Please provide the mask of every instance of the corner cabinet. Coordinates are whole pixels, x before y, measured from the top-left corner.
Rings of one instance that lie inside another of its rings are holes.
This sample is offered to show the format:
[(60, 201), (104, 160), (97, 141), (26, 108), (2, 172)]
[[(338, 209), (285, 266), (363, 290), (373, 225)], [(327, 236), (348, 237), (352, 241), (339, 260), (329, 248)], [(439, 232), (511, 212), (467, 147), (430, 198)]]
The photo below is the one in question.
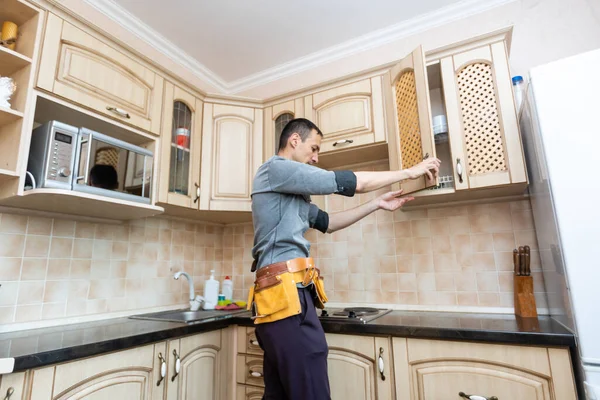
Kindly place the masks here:
[(188, 92), (169, 82), (165, 83), (164, 114), (161, 132), (161, 158), (158, 202), (186, 208), (198, 209), (200, 204), (199, 200), (200, 188), (200, 160), (202, 145), (202, 121), (203, 103)]
[(251, 211), (251, 194), (253, 178), (263, 159), (263, 110), (255, 108), (207, 103), (204, 103), (201, 173), (200, 208), (204, 210), (229, 211)]
[(162, 77), (122, 51), (113, 43), (105, 42), (52, 14), (48, 13), (37, 82), (38, 87), (108, 117), (159, 135), (160, 127), (163, 87), (164, 81)]

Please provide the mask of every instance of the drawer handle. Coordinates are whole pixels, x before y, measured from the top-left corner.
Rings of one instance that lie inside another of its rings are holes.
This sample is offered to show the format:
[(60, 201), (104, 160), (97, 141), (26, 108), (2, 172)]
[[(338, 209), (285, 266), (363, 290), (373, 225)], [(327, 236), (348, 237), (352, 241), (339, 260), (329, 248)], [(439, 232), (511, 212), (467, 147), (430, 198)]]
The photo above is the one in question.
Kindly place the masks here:
[(468, 395), (463, 392), (459, 392), (459, 396), (462, 398), (468, 399), (471, 400), (497, 400), (499, 399), (495, 396), (488, 397), (476, 395)]
[(386, 380), (384, 373), (384, 366), (383, 353), (384, 351), (382, 347), (380, 347), (378, 359), (378, 367), (380, 374), (381, 380), (384, 381)]
[(6, 396), (5, 395), (4, 400), (10, 400), (11, 397), (14, 393), (14, 389), (13, 387), (9, 387), (7, 391)]
[(349, 144), (353, 143), (353, 140), (351, 139), (343, 139), (345, 140), (340, 140), (333, 143), (334, 148), (337, 144), (344, 144), (349, 143)]
[(162, 355), (162, 353), (159, 353), (158, 357), (160, 362), (161, 362), (160, 377), (158, 381), (157, 382), (157, 386), (160, 386), (161, 383), (164, 379), (166, 375), (167, 371), (167, 366), (166, 361)]
[(254, 346), (259, 346), (259, 344), (257, 340), (250, 339), (249, 343)]
[(263, 376), (263, 374), (261, 372), (249, 370), (249, 373), (250, 377), (257, 378), (259, 378)]
[(175, 348), (173, 351), (173, 354), (175, 358), (175, 366), (174, 364), (175, 373), (172, 377), (171, 379), (172, 383), (178, 375), (180, 371), (181, 362), (180, 359), (179, 354), (178, 356), (177, 352)]
[(456, 170), (459, 178), (459, 182), (462, 183), (463, 183), (463, 179), (462, 172), (463, 174), (460, 158), (457, 158), (456, 163)]
[(130, 119), (130, 114), (125, 111), (115, 107), (109, 106), (107, 106), (106, 109), (120, 116), (125, 118)]

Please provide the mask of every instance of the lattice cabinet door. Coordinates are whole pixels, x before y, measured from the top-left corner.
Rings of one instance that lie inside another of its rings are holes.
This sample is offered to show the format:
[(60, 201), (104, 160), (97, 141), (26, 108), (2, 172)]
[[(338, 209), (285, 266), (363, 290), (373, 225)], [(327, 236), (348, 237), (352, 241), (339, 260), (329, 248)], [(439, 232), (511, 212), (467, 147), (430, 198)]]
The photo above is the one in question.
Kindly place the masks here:
[(168, 82), (165, 86), (164, 108), (165, 114), (162, 121), (161, 152), (161, 163), (159, 185), (159, 202), (181, 207), (199, 209), (200, 175), (200, 163), (203, 103), (188, 92)]
[[(395, 134), (390, 134), (389, 141), (390, 168), (396, 168), (407, 169), (419, 163), (428, 157), (436, 157), (435, 147), (431, 123), (431, 113), (426, 69), (422, 47), (420, 46), (390, 70), (391, 102), (394, 106), (395, 124)], [(437, 179), (431, 180), (425, 177), (414, 180), (406, 180), (401, 186), (405, 194), (413, 192), (437, 185)]]
[(504, 42), (499, 42), (480, 47), (441, 59), (441, 71), (446, 102), (449, 135), (454, 166), (456, 190), (490, 187), (526, 182), (526, 175), (510, 77), (510, 74)]

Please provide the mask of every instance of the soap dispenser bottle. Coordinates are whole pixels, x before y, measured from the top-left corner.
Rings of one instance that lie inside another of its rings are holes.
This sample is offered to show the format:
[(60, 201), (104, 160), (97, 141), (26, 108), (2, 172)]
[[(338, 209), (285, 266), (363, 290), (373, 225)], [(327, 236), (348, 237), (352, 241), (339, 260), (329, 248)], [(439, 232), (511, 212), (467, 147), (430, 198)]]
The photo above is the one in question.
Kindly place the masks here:
[(209, 279), (205, 281), (204, 292), (204, 310), (210, 310), (214, 309), (217, 304), (218, 300), (219, 288), (219, 281), (214, 278), (214, 270), (210, 270), (211, 274)]

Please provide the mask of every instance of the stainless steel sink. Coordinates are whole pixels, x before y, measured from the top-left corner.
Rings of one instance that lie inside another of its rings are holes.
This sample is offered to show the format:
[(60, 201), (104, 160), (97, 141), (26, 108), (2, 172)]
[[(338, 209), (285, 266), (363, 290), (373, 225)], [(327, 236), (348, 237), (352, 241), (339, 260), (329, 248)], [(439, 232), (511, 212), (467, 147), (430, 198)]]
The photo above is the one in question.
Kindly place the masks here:
[(232, 311), (208, 310), (191, 311), (186, 309), (187, 310), (172, 310), (160, 312), (136, 315), (131, 316), (128, 318), (135, 319), (150, 320), (171, 322), (188, 323), (194, 323), (206, 320), (211, 320), (229, 318), (234, 315), (246, 312), (244, 309)]

